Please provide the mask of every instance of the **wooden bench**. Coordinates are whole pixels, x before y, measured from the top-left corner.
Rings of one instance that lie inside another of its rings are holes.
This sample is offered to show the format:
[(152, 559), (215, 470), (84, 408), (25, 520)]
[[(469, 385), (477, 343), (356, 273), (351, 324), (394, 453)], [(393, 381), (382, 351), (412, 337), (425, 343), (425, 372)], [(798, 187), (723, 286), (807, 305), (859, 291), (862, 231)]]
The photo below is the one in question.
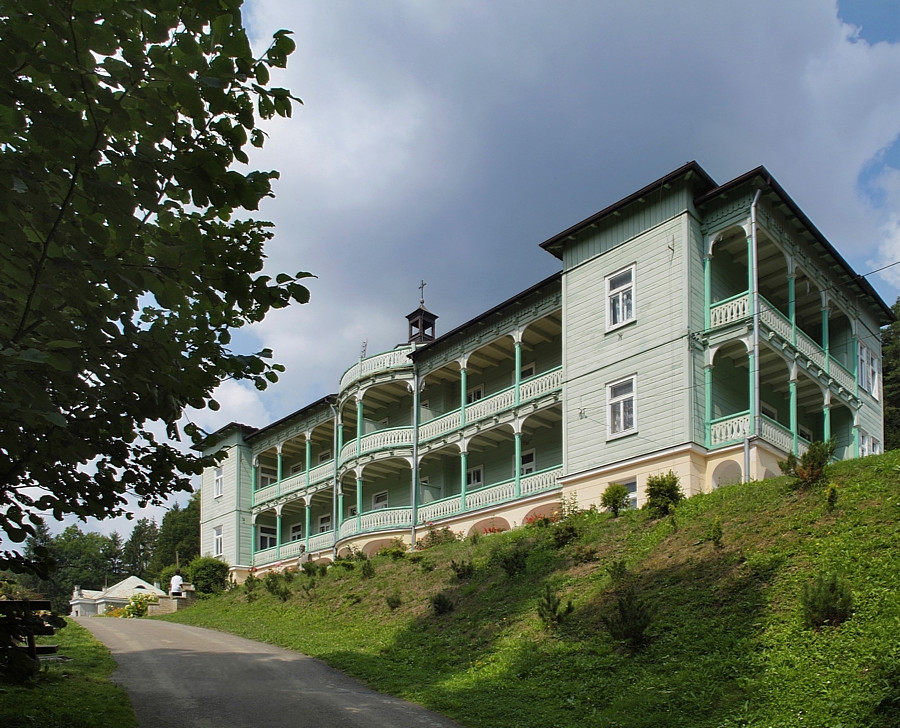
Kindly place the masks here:
[(23, 649), (36, 662), (39, 654), (55, 654), (58, 650), (58, 645), (36, 645), (35, 636), (54, 635), (57, 627), (53, 623), (60, 618), (47, 619), (53, 615), (44, 615), (39, 613), (51, 611), (51, 602), (47, 600), (0, 600), (0, 620), (9, 636), (9, 644), (4, 645), (4, 649)]

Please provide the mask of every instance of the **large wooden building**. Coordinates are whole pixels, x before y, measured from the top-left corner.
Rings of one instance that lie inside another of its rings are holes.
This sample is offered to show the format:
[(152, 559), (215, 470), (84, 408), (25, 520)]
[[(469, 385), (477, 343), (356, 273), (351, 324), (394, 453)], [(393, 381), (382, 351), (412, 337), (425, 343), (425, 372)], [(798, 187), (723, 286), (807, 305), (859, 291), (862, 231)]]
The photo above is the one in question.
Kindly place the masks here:
[(225, 448), (228, 457), (202, 477), (202, 553), (223, 557), (239, 575), (250, 567), (266, 569), (308, 559), (330, 559), (353, 546), (370, 554), (399, 536), (410, 543), (432, 524), (464, 533), (513, 527), (532, 514), (548, 513), (572, 495), (581, 507), (597, 503), (610, 482), (627, 484), (635, 506), (642, 503), (647, 476), (674, 470), (688, 496), (728, 483), (761, 479), (779, 474), (778, 461), (803, 451), (811, 440), (836, 439), (839, 459), (880, 452), (882, 439), (880, 328), (891, 320), (891, 312), (865, 279), (857, 275), (762, 166), (720, 186), (697, 164), (691, 162), (541, 244), (561, 261), (561, 271), (444, 335), (435, 336), (435, 315), (422, 306), (409, 315), (409, 343), (354, 363), (340, 377), (336, 392), (260, 429), (234, 422), (207, 438), (206, 453)]

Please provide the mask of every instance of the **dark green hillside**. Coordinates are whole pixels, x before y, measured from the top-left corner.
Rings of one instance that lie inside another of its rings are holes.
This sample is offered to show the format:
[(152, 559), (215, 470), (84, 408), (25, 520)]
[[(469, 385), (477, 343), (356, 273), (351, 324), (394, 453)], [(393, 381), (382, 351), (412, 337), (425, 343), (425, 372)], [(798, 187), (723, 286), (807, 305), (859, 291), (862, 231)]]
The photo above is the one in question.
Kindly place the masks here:
[[(682, 502), (672, 517), (652, 521), (645, 512), (626, 512), (617, 519), (588, 510), (568, 515), (561, 522), (437, 546), (396, 559), (388, 555), (331, 567), (326, 576), (295, 575), (281, 601), (260, 581), (250, 603), (243, 587), (206, 601), (177, 615), (177, 620), (222, 629), (294, 648), (356, 675), (378, 689), (411, 699), (474, 727), (638, 726), (756, 726), (887, 727), (900, 725), (900, 452), (834, 465), (823, 485), (798, 491), (787, 478), (729, 487)], [(835, 573), (852, 592), (852, 615), (839, 626), (807, 627), (800, 597), (818, 575)], [(621, 598), (627, 619), (640, 611), (651, 615), (646, 644), (637, 647), (610, 634)], [(835, 485), (837, 496), (829, 509), (827, 486)], [(561, 597), (557, 610), (546, 601)]]

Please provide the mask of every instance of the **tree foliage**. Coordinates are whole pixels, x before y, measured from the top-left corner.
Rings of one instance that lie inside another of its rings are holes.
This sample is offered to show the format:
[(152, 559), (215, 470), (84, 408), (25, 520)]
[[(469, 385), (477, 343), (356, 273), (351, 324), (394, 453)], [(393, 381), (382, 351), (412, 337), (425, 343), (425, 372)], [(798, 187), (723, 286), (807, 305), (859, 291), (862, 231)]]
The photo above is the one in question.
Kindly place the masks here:
[(200, 494), (196, 491), (191, 497), (186, 507), (182, 508), (176, 503), (162, 518), (158, 535), (148, 567), (149, 572), (155, 577), (160, 575), (165, 567), (176, 564), (176, 553), (178, 564), (187, 564), (200, 554)]
[(627, 509), (630, 501), (630, 494), (627, 487), (623, 484), (619, 483), (611, 483), (605, 490), (601, 496), (601, 507), (611, 512), (616, 519), (621, 511)]
[(885, 450), (900, 448), (900, 297), (893, 306), (895, 321), (882, 332), (882, 359), (883, 381), (884, 411), (884, 424)]
[(670, 470), (666, 474), (652, 475), (647, 478), (646, 493), (647, 498), (644, 507), (655, 517), (662, 517), (670, 513), (670, 507), (678, 504), (684, 497), (677, 474)]
[[(270, 68), (283, 68), (294, 46), (288, 31), (280, 30), (261, 57), (254, 57), (241, 19), (241, 0), (99, 0), (92, 2), (6, 0), (0, 8), (0, 219), (4, 235), (0, 261), (0, 528), (14, 544), (36, 533), (38, 513), (100, 518), (124, 514), (130, 492), (142, 506), (190, 488), (189, 479), (212, 461), (178, 449), (153, 433), (163, 431), (176, 440), (184, 408), (218, 408), (211, 393), (224, 378), (248, 379), (262, 389), (284, 368), (266, 361), (272, 353), (241, 354), (230, 350), (231, 329), (262, 320), (269, 310), (309, 299), (301, 280), (308, 273), (263, 275), (263, 245), (272, 235), (270, 224), (246, 218), (270, 192), (277, 171), (239, 171), (233, 165), (248, 163), (247, 145), (262, 147), (265, 137), (256, 119), (290, 115), (294, 98), (287, 89), (269, 86)], [(0, 568), (45, 570), (48, 564), (43, 551), (29, 557), (8, 549), (0, 553)], [(193, 439), (203, 434), (186, 426)]]
[(126, 572), (130, 575), (137, 576), (145, 580), (151, 576), (150, 566), (157, 544), (159, 533), (159, 529), (154, 519), (142, 518), (136, 522), (131, 535), (124, 546), (123, 560)]

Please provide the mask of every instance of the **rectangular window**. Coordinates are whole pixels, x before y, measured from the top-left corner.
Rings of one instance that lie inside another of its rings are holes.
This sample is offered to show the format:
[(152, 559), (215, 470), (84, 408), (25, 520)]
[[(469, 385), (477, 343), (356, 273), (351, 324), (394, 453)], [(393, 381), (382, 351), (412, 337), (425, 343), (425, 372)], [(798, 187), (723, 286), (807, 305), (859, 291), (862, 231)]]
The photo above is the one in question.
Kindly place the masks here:
[(291, 526), (290, 533), (290, 540), (293, 541), (301, 540), (303, 537), (303, 524), (295, 524)]
[(305, 470), (305, 465), (301, 463), (297, 463), (291, 467), (290, 471), (292, 475), (306, 471)]
[(484, 483), (484, 469), (482, 465), (478, 465), (467, 469), (466, 480), (467, 487), (472, 487), (476, 488), (481, 487)]
[(483, 385), (478, 385), (467, 390), (466, 399), (466, 404), (472, 404), (477, 401), (484, 397), (484, 392)]
[(328, 451), (324, 451), (319, 454), (318, 459), (318, 463), (321, 464), (326, 462), (332, 459), (332, 453), (329, 449)]
[(864, 346), (860, 346), (859, 350), (858, 371), (857, 373), (859, 386), (870, 394), (875, 399), (879, 399), (880, 365), (879, 359), (872, 350)]
[(220, 525), (213, 528), (213, 556), (222, 556), (224, 551), (223, 538), (223, 529)]
[(388, 492), (384, 491), (379, 493), (373, 494), (372, 499), (372, 509), (374, 510), (388, 508)]
[(608, 437), (616, 437), (636, 432), (635, 377), (630, 378), (611, 384), (607, 386), (608, 419)]
[(628, 489), (629, 497), (629, 508), (637, 508), (637, 482), (635, 478), (630, 480), (623, 480), (619, 482)]
[(520, 470), (520, 474), (524, 476), (533, 473), (535, 470), (535, 449), (529, 450), (521, 453)]
[(266, 466), (260, 466), (258, 470), (258, 476), (257, 489), (261, 489), (277, 483), (277, 470), (278, 469)]
[(267, 526), (259, 526), (259, 550), (274, 548), (277, 544), (277, 531), (275, 527)]
[(607, 322), (606, 326), (608, 330), (627, 324), (635, 319), (634, 306), (634, 265), (626, 269), (613, 274), (606, 278), (606, 288), (608, 305), (607, 310)]
[(522, 366), (520, 373), (520, 382), (535, 376), (536, 372), (536, 368), (534, 362)]
[(778, 421), (777, 412), (776, 408), (769, 404), (761, 400), (760, 404), (760, 408), (761, 414), (776, 422)]
[(214, 497), (218, 498), (222, 496), (224, 491), (224, 469), (220, 466), (215, 469), (214, 492)]
[(318, 520), (318, 532), (323, 533), (331, 530), (331, 513), (320, 516)]

